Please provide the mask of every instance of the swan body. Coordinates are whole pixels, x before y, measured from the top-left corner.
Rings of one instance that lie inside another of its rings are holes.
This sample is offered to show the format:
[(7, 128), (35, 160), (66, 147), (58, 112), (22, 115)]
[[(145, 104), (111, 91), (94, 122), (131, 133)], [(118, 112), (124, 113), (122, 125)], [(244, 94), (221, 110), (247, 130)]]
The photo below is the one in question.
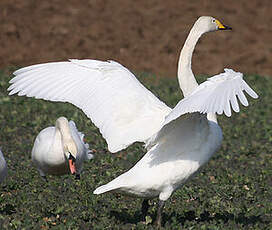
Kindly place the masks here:
[[(78, 131), (74, 122), (72, 121), (68, 121), (65, 117), (61, 117), (57, 119), (55, 127), (51, 126), (44, 129), (39, 133), (35, 140), (34, 145), (32, 151), (32, 160), (34, 164), (37, 168), (41, 176), (44, 177), (48, 174), (53, 175), (61, 175), (66, 174), (70, 172), (79, 175), (82, 170), (84, 160), (92, 159), (93, 156), (90, 152), (88, 143), (87, 145), (83, 140), (84, 134)], [(70, 153), (75, 160), (75, 166), (73, 170), (69, 167), (69, 163)]]
[(0, 148), (0, 182), (1, 184), (6, 177), (7, 175), (7, 165), (5, 159), (1, 150)]
[(216, 150), (220, 147), (222, 139), (222, 133), (221, 129), (215, 122), (207, 120), (205, 115), (201, 115), (197, 112), (189, 116), (182, 116), (172, 122), (170, 128), (171, 132), (159, 138), (156, 143), (133, 168), (126, 172), (107, 184), (95, 189), (94, 194), (100, 194), (109, 191), (121, 192), (145, 198), (150, 198), (159, 197), (159, 199), (164, 201), (168, 199), (175, 190), (177, 189), (201, 167), (205, 163), (206, 163)]
[(77, 60), (70, 60), (66, 62), (44, 63), (23, 68), (14, 72), (15, 77), (10, 81), (11, 85), (8, 89), (10, 95), (15, 94), (55, 101), (70, 102), (83, 110), (99, 129), (106, 141), (111, 152), (116, 152), (137, 141), (145, 142), (147, 152), (134, 167), (107, 184), (99, 187), (93, 193), (98, 194), (111, 191), (120, 192), (146, 198), (160, 197), (157, 220), (159, 226), (161, 218), (161, 213), (164, 203), (171, 195), (177, 189), (196, 173), (200, 167), (205, 164), (221, 145), (222, 139), (222, 132), (217, 122), (216, 113), (231, 116), (231, 109), (239, 113), (238, 99), (245, 106), (249, 105), (244, 92), (255, 98), (259, 97), (247, 84), (243, 79), (243, 74), (226, 68), (225, 72), (210, 78), (205, 82), (198, 85), (191, 69), (191, 59), (195, 45), (202, 34), (213, 31), (231, 29), (212, 17), (202, 16), (195, 23), (181, 51), (178, 67), (178, 78), (180, 87), (185, 97), (172, 109), (167, 106), (142, 85), (130, 71), (115, 61)]

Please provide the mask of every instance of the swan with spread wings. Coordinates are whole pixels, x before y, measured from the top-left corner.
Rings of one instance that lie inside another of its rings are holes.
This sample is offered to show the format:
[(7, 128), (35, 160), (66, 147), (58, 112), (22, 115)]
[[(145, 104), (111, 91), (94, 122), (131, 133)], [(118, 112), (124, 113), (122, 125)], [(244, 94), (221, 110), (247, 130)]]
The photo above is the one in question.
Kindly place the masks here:
[(198, 85), (191, 69), (191, 61), (194, 48), (199, 38), (205, 33), (213, 31), (232, 29), (211, 16), (202, 16), (196, 21), (189, 34), (181, 51), (178, 66), (178, 78), (180, 87), (185, 97), (172, 109), (162, 102), (140, 83), (130, 71), (117, 62), (111, 61), (83, 60), (73, 60), (35, 65), (23, 68), (14, 72), (15, 77), (10, 81), (11, 85), (8, 89), (10, 94), (15, 94), (53, 101), (69, 102), (82, 109), (85, 113), (99, 129), (102, 135), (106, 139), (109, 151), (114, 152), (120, 151), (136, 141), (145, 142), (148, 151), (131, 169), (110, 182), (97, 188), (93, 194), (99, 194), (110, 191), (126, 193), (145, 198), (142, 211), (147, 212), (147, 199), (159, 197), (159, 202), (156, 222), (159, 227), (161, 223), (161, 214), (165, 201), (170, 197), (172, 193), (188, 180), (201, 166), (207, 162), (220, 146), (222, 141), (222, 131), (217, 122), (216, 114), (223, 114), (231, 117), (231, 107), (235, 112), (239, 112), (238, 99), (244, 106), (249, 105), (244, 93), (245, 92), (255, 99), (259, 96), (244, 82), (242, 73), (225, 68), (225, 72), (210, 78), (205, 82)]

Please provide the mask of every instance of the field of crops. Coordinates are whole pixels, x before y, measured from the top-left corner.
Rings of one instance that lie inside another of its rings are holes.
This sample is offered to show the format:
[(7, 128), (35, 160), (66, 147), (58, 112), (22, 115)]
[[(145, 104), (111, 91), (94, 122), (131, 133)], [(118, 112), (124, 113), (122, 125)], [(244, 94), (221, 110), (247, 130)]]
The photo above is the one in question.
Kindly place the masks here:
[[(151, 222), (155, 218), (157, 199), (152, 200), (152, 204), (145, 222), (141, 220), (141, 199), (110, 193), (97, 196), (92, 194), (95, 188), (111, 180), (134, 165), (145, 153), (141, 143), (135, 144), (123, 151), (113, 154), (107, 151), (107, 147), (98, 130), (80, 110), (70, 104), (62, 103), (54, 103), (17, 96), (8, 96), (7, 90), (11, 69), (0, 71), (0, 146), (8, 163), (8, 177), (0, 186), (0, 229), (150, 229), (154, 228)], [(250, 99), (250, 104), (248, 108), (243, 107), (239, 114), (235, 114), (230, 118), (220, 115), (219, 120), (224, 136), (222, 147), (206, 166), (191, 180), (180, 189), (167, 201), (163, 215), (163, 229), (178, 229), (182, 227), (186, 229), (272, 229), (272, 118), (272, 78), (253, 75), (245, 76), (246, 80), (260, 96), (258, 100)], [(85, 138), (91, 148), (96, 150), (95, 158), (89, 162), (85, 162), (83, 172), (80, 180), (76, 180), (72, 175), (57, 177), (49, 176), (47, 183), (41, 179), (31, 162), (31, 151), (34, 139), (41, 129), (54, 124), (56, 119), (62, 115), (75, 121), (79, 130), (86, 134)], [(141, 81), (161, 99), (173, 107), (182, 98), (176, 79), (168, 78), (157, 79), (154, 75), (144, 73), (138, 75)], [(200, 81), (206, 78), (201, 76)]]

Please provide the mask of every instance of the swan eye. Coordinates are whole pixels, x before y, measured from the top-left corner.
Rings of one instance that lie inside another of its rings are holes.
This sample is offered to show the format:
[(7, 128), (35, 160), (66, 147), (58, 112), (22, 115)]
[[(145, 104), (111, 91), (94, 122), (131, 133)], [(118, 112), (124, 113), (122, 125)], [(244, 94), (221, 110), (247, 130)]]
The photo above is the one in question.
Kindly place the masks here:
[(212, 22), (215, 23), (217, 21), (214, 19), (212, 19)]

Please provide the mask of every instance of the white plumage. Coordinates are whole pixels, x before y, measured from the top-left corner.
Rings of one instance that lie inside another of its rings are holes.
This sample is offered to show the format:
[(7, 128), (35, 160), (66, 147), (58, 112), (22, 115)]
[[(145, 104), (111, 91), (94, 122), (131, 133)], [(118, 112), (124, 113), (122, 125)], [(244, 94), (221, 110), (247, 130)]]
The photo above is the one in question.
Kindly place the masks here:
[(1, 150), (0, 148), (0, 183), (3, 182), (4, 178), (5, 179), (7, 175), (7, 165), (5, 159)]
[(118, 190), (140, 196), (146, 198), (151, 198), (159, 196), (159, 199), (164, 201), (168, 199), (173, 192), (192, 175), (197, 171), (200, 166), (207, 162), (210, 157), (220, 146), (222, 138), (222, 132), (220, 128), (216, 123), (208, 121), (205, 115), (201, 115), (198, 113), (184, 115), (173, 121), (159, 131), (149, 150), (139, 162), (131, 169), (107, 184), (96, 189), (93, 193), (98, 194), (113, 190)]
[(106, 62), (93, 60), (71, 60), (67, 62), (48, 63), (26, 67), (15, 72), (16, 77), (11, 80), (10, 94), (24, 95), (54, 101), (70, 102), (83, 110), (99, 129), (106, 141), (111, 152), (119, 151), (136, 141), (145, 141), (148, 151), (142, 159), (131, 169), (107, 184), (96, 189), (93, 193), (98, 194), (110, 191), (122, 192), (147, 198), (159, 197), (160, 201), (158, 211), (157, 223), (160, 224), (161, 217), (160, 213), (164, 203), (171, 195), (177, 189), (201, 167), (216, 151), (220, 147), (222, 139), (222, 132), (217, 122), (216, 115), (224, 112), (227, 116), (231, 116), (231, 107), (235, 112), (239, 112), (238, 99), (244, 106), (249, 105), (243, 91), (246, 91), (252, 98), (258, 98), (257, 94), (249, 87), (243, 79), (242, 74), (226, 68), (224, 73), (217, 75), (198, 85), (191, 69), (191, 61), (194, 48), (198, 40), (202, 34), (212, 31), (230, 29), (212, 17), (203, 16), (198, 19), (192, 28), (181, 52), (178, 67), (178, 80), (185, 97), (172, 110), (157, 98), (139, 82), (131, 72), (118, 63), (111, 61)]
[[(30, 97), (41, 98), (52, 101), (58, 101), (69, 102), (82, 109), (87, 116), (92, 120), (108, 143), (108, 147), (111, 152), (116, 152), (126, 147), (136, 141), (144, 141), (158, 131), (165, 117), (171, 110), (140, 83), (133, 74), (124, 67), (118, 63), (113, 61), (108, 62), (92, 60), (71, 60), (68, 62), (63, 62), (40, 64), (20, 69), (13, 73), (17, 76), (10, 81), (11, 85), (8, 90), (11, 90), (10, 94), (26, 95)], [(144, 129), (139, 129), (139, 127), (144, 127)]]
[(258, 98), (258, 96), (248, 85), (243, 79), (243, 74), (239, 72), (236, 72), (230, 69), (225, 69), (225, 72), (212, 77), (207, 79), (204, 83), (200, 84), (191, 94), (182, 100), (178, 103), (170, 114), (165, 118), (164, 125), (184, 114), (187, 113), (197, 112), (204, 113), (222, 114), (224, 112), (225, 115), (229, 117), (231, 116), (231, 108), (236, 112), (240, 112), (239, 105), (237, 100), (237, 96), (242, 105), (247, 106), (249, 105), (247, 99), (244, 94), (244, 90), (249, 95), (254, 98)]
[[(226, 68), (225, 72), (209, 79), (195, 88), (191, 94), (180, 101), (170, 113), (166, 117), (159, 131), (150, 138), (146, 144), (147, 149), (149, 150), (146, 154), (132, 169), (118, 177), (109, 183), (96, 189), (93, 193), (98, 194), (113, 190), (125, 191), (147, 198), (158, 196), (161, 200), (165, 200), (185, 181), (198, 170), (198, 168), (208, 161), (220, 146), (222, 141), (222, 132), (220, 127), (217, 123), (215, 113), (221, 114), (224, 112), (227, 116), (231, 116), (231, 106), (235, 112), (239, 112), (239, 107), (236, 95), (243, 105), (247, 106), (248, 103), (243, 91), (245, 91), (254, 98), (258, 97), (256, 93), (252, 90), (242, 78), (242, 74)], [(207, 118), (207, 112), (211, 118)]]
[(88, 160), (93, 158), (93, 156), (90, 152), (89, 145), (84, 142), (84, 134), (78, 131), (74, 122), (73, 121), (69, 121), (64, 117), (59, 117), (56, 122), (56, 126), (51, 126), (44, 129), (38, 134), (35, 140), (34, 145), (32, 151), (32, 160), (34, 164), (37, 168), (41, 176), (44, 177), (49, 174), (52, 175), (61, 175), (69, 173), (69, 165), (68, 161), (71, 153), (75, 160), (75, 166), (77, 176), (81, 173), (83, 166), (83, 161)]

